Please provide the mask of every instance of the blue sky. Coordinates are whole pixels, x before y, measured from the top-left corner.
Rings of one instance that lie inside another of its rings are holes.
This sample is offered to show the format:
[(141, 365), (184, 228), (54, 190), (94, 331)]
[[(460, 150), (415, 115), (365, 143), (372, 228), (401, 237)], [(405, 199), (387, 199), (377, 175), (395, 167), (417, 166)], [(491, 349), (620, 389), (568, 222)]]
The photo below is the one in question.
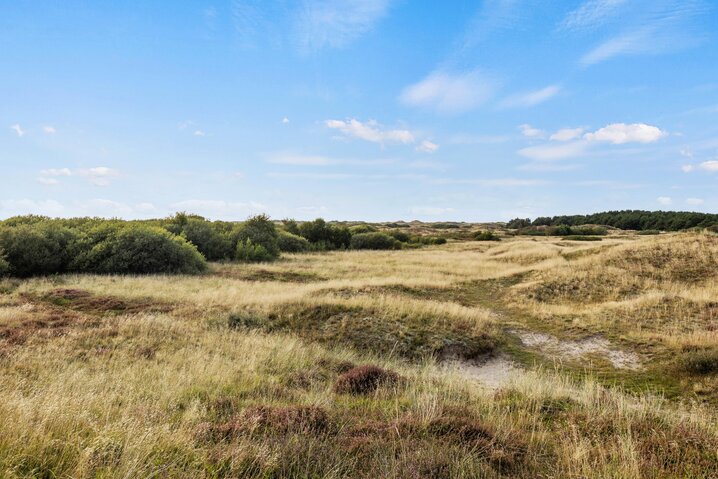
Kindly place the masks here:
[(482, 221), (623, 209), (718, 211), (718, 5), (708, 0), (586, 0), (582, 1), (498, 0), (446, 2), (423, 0), (242, 0), (167, 2), (17, 0), (0, 4), (0, 218), (29, 213), (62, 216), (162, 217), (180, 209), (216, 219), (242, 219), (261, 211), (276, 217), (347, 219), (379, 221), (404, 219)]

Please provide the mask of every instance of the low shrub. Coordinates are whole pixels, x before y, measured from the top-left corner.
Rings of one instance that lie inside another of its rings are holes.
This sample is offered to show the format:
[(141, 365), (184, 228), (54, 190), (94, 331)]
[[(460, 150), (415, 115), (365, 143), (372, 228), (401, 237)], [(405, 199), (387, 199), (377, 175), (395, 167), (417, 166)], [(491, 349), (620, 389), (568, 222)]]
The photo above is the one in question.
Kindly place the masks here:
[(410, 237), (406, 232), (402, 231), (390, 231), (386, 233), (388, 234), (397, 240), (403, 243), (407, 243), (409, 242), (411, 238)]
[(363, 395), (368, 394), (373, 392), (383, 385), (394, 385), (398, 383), (399, 377), (395, 372), (383, 369), (374, 365), (365, 365), (353, 368), (339, 376), (334, 385), (335, 392), (340, 394)]
[(350, 245), (352, 233), (348, 228), (329, 224), (322, 218), (318, 218), (313, 221), (304, 222), (299, 225), (299, 234), (310, 242), (313, 250), (321, 251), (326, 250), (348, 248)]
[(242, 262), (267, 262), (275, 260), (277, 256), (273, 254), (263, 245), (254, 243), (249, 239), (248, 239), (238, 242), (235, 257), (236, 260)]
[(485, 231), (481, 231), (477, 232), (474, 236), (475, 241), (501, 241), (501, 238), (496, 235), (493, 231), (487, 230), (483, 230)]
[(202, 219), (193, 218), (189, 218), (183, 226), (180, 235), (196, 246), (199, 251), (208, 261), (218, 261), (231, 258), (233, 252), (231, 240), (228, 236), (224, 235), (214, 227), (212, 223)]
[(78, 232), (50, 221), (37, 221), (39, 222), (20, 224), (16, 226), (6, 226), (0, 227), (0, 249), (5, 251), (5, 260), (9, 265), (10, 273), (15, 276), (24, 277), (62, 273), (67, 271), (77, 252)]
[(642, 231), (638, 231), (637, 234), (640, 235), (659, 235), (661, 232), (658, 230), (644, 230)]
[(401, 249), (401, 243), (396, 239), (384, 233), (375, 232), (373, 233), (363, 233), (352, 236), (350, 245), (351, 249), (362, 250), (384, 250)]
[(693, 374), (701, 374), (701, 375), (718, 373), (718, 349), (703, 349), (699, 350), (685, 352), (681, 358), (682, 364), (685, 370)]
[(309, 241), (302, 237), (285, 231), (280, 231), (278, 238), (278, 247), (281, 252), (295, 253), (300, 252), (305, 252), (310, 249), (310, 245)]
[(195, 246), (189, 243), (183, 238), (174, 235), (162, 228), (134, 224), (125, 226), (116, 226), (104, 225), (95, 231), (95, 239), (99, 240), (87, 251), (80, 254), (74, 263), (74, 270), (103, 274), (195, 274), (206, 270), (206, 262)]
[(410, 243), (424, 245), (442, 245), (447, 243), (447, 239), (443, 237), (421, 236), (414, 236), (410, 238)]
[(718, 224), (717, 224), (707, 227), (707, 230), (714, 233), (718, 233)]
[(577, 235), (575, 236), (565, 236), (562, 238), (563, 240), (574, 241), (602, 241), (602, 238), (595, 236), (589, 236)]
[(235, 258), (240, 261), (270, 261), (278, 258), (280, 252), (278, 242), (279, 235), (273, 222), (265, 215), (258, 215), (249, 219), (238, 227), (234, 235), (236, 239), (236, 243)]
[(353, 234), (351, 235), (376, 232), (379, 230), (375, 227), (367, 224), (359, 224), (361, 225), (356, 225), (349, 228), (349, 231)]

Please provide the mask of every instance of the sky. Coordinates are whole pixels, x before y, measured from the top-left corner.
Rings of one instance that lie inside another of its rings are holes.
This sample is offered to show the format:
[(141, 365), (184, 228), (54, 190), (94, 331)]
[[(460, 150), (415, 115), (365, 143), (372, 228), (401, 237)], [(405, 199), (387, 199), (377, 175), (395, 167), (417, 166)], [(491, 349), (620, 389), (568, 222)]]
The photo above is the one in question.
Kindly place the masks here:
[(622, 209), (718, 211), (718, 2), (711, 0), (489, 0), (438, 2), (434, 0), (367, 0), (75, 1), (14, 0), (0, 3), (0, 218), (29, 213), (58, 217), (89, 216), (149, 218), (185, 211), (213, 219), (240, 220), (261, 212), (277, 218), (383, 221), (490, 221)]

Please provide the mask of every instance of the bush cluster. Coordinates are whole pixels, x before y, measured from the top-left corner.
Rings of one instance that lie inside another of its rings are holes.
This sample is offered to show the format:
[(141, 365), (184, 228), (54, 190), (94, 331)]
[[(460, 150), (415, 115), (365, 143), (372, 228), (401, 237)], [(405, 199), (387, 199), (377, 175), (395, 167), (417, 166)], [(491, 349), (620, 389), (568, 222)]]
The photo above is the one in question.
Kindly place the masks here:
[(300, 236), (287, 231), (279, 231), (278, 246), (281, 252), (296, 253), (308, 251), (310, 248), (310, 244), (308, 240)]
[(376, 232), (371, 232), (369, 233), (364, 233), (356, 234), (352, 236), (350, 245), (352, 249), (360, 250), (364, 249), (373, 250), (386, 250), (401, 249), (401, 242), (395, 238), (384, 233)]
[(593, 225), (573, 226), (562, 224), (563, 225), (551, 226), (531, 226), (519, 229), (515, 234), (533, 236), (560, 236), (564, 237), (571, 236), (602, 236), (607, 234), (608, 232), (605, 227)]
[(703, 228), (718, 224), (718, 214), (712, 214), (692, 212), (624, 210), (622, 211), (611, 211), (585, 215), (542, 217), (537, 218), (532, 221), (528, 218), (517, 218), (507, 222), (507, 227), (514, 229), (519, 229), (531, 226), (557, 226), (561, 225), (576, 226), (590, 224), (599, 224), (626, 230), (647, 230), (676, 231), (698, 227)]
[(480, 231), (474, 234), (474, 239), (477, 241), (501, 241), (501, 238), (492, 231), (489, 230)]

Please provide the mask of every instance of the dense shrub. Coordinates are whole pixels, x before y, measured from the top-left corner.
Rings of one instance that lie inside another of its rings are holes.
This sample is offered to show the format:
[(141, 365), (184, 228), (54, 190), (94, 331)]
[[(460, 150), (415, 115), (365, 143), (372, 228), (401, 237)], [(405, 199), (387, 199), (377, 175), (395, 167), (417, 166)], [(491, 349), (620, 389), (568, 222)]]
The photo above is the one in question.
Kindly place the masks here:
[(390, 231), (386, 233), (388, 234), (399, 241), (403, 243), (407, 243), (411, 240), (410, 235), (403, 231)]
[(705, 349), (701, 350), (689, 351), (683, 354), (682, 361), (684, 369), (693, 374), (709, 374), (718, 373), (718, 349)]
[(359, 224), (361, 225), (356, 225), (349, 228), (349, 229), (352, 234), (352, 235), (365, 233), (376, 232), (379, 230), (375, 227), (367, 224)]
[(575, 241), (589, 241), (587, 242), (596, 241), (602, 241), (602, 238), (595, 236), (573, 235), (569, 236), (565, 236), (561, 238), (564, 240)]
[(352, 249), (388, 250), (401, 248), (401, 243), (393, 237), (383, 233), (375, 232), (371, 233), (363, 233), (352, 236), (350, 245)]
[(104, 225), (93, 231), (95, 243), (89, 250), (80, 254), (74, 264), (78, 270), (103, 274), (146, 274), (171, 273), (194, 274), (206, 269), (205, 260), (195, 247), (182, 238), (174, 235), (162, 228), (139, 225), (114, 226)]
[(628, 230), (648, 230), (675, 231), (698, 227), (707, 227), (718, 223), (718, 214), (711, 214), (691, 212), (656, 211), (626, 210), (622, 211), (611, 211), (586, 215), (543, 217), (536, 218), (532, 223), (533, 226), (553, 226), (562, 224), (572, 226), (591, 224), (605, 225)]
[(718, 233), (718, 224), (716, 224), (708, 227), (707, 230), (714, 233)]
[(310, 247), (309, 241), (300, 236), (284, 231), (280, 231), (278, 238), (278, 246), (280, 251), (292, 253), (309, 251)]
[(496, 235), (493, 231), (487, 230), (483, 230), (485, 231), (481, 231), (477, 232), (474, 236), (475, 241), (501, 241), (501, 238)]
[(284, 230), (292, 234), (299, 236), (300, 234), (299, 226), (296, 220), (292, 219), (285, 219), (282, 221), (282, 225), (284, 229)]
[(587, 225), (574, 227), (563, 224), (560, 225), (550, 226), (530, 226), (518, 230), (517, 234), (521, 235), (536, 236), (563, 236), (563, 237), (576, 235), (577, 236), (600, 236), (608, 234), (607, 228), (594, 225)]
[(40, 221), (31, 223), (22, 223), (17, 226), (0, 226), (0, 248), (5, 251), (6, 259), (10, 267), (10, 273), (16, 276), (25, 277), (36, 275), (46, 275), (66, 272), (76, 253), (78, 236), (77, 232), (53, 222), (47, 221)]
[(275, 260), (278, 256), (276, 254), (272, 254), (267, 248), (260, 244), (253, 243), (250, 239), (248, 239), (238, 242), (235, 257), (236, 261), (247, 262), (266, 262)]
[(258, 215), (249, 219), (240, 226), (235, 233), (236, 243), (236, 259), (243, 261), (270, 261), (276, 259), (280, 253), (278, 242), (279, 235), (275, 225), (266, 215)]
[(526, 218), (524, 219), (520, 218), (516, 218), (509, 221), (506, 226), (510, 229), (519, 229), (531, 226), (531, 222), (530, 218)]
[(446, 238), (441, 237), (421, 236), (414, 236), (410, 238), (410, 243), (424, 245), (439, 245), (446, 244), (447, 242)]
[(399, 377), (395, 372), (383, 369), (377, 366), (371, 365), (365, 365), (352, 368), (338, 377), (334, 385), (334, 391), (340, 394), (362, 395), (371, 393), (383, 385), (393, 385), (398, 382)]
[(186, 221), (181, 230), (181, 235), (190, 242), (196, 246), (200, 253), (204, 255), (207, 260), (212, 261), (217, 261), (231, 258), (233, 253), (231, 240), (228, 236), (223, 234), (214, 227), (212, 223), (202, 219), (191, 218)]
[(331, 225), (321, 218), (315, 219), (317, 220), (302, 223), (298, 226), (299, 234), (313, 244), (313, 249), (335, 249), (348, 248), (350, 245), (352, 234), (347, 227)]
[(0, 277), (2, 277), (8, 275), (10, 271), (10, 266), (8, 262), (6, 261), (4, 253), (0, 248)]

